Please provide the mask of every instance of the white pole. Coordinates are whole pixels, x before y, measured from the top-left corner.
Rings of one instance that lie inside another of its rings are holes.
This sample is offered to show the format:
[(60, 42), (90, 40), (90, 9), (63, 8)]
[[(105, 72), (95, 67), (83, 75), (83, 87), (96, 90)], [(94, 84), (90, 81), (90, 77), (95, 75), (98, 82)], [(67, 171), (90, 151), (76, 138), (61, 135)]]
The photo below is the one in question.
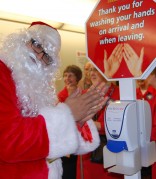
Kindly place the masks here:
[[(136, 100), (136, 83), (135, 79), (129, 79), (125, 78), (127, 79), (121, 79), (119, 80), (120, 96), (120, 100)], [(128, 176), (124, 175), (124, 179), (141, 179), (141, 173), (140, 171), (135, 174), (131, 176)]]
[(120, 96), (120, 100), (136, 100), (136, 83), (135, 79), (127, 79), (123, 78), (125, 79), (120, 79), (119, 82)]

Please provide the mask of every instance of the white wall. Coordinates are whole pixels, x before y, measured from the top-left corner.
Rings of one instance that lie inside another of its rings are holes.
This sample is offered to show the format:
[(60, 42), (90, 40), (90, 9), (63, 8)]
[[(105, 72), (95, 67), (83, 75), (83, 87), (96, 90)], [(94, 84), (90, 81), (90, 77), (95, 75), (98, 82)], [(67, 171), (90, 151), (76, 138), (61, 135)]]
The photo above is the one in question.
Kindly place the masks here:
[[(76, 55), (78, 51), (82, 52), (86, 52), (85, 39), (85, 34), (78, 33), (66, 31), (59, 30), (61, 37), (62, 41), (62, 45), (60, 54), (62, 61), (62, 65), (60, 71), (61, 73), (61, 77), (63, 71), (66, 66), (73, 64), (80, 65), (77, 63), (77, 59)], [(0, 20), (0, 36), (4, 36), (17, 30), (18, 29), (22, 28), (26, 28), (30, 25), (18, 23), (6, 21)], [(64, 84), (62, 80), (58, 80), (56, 83), (57, 91), (61, 90), (63, 88)]]

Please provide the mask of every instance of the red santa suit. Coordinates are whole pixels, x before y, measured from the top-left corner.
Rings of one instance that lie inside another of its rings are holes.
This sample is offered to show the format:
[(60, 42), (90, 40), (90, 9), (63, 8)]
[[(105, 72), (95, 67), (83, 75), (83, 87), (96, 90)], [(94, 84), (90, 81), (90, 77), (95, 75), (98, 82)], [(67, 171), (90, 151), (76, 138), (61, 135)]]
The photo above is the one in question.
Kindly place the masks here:
[[(28, 62), (26, 56), (27, 52), (23, 55), (21, 46), (26, 47), (25, 43), (33, 37), (40, 40), (45, 43), (47, 50), (52, 51), (53, 59), (57, 59), (58, 48), (60, 41), (55, 36), (59, 39), (57, 31), (46, 25), (41, 23), (42, 24), (37, 24), (27, 30), (22, 31), (20, 35), (9, 36), (10, 41), (6, 41), (2, 51), (0, 66), (0, 179), (20, 179), (24, 178), (31, 179), (37, 178), (38, 179), (60, 179), (62, 174), (61, 160), (59, 158), (68, 154), (81, 154), (95, 149), (99, 144), (99, 140), (98, 133), (91, 119), (85, 125), (90, 134), (91, 140), (86, 137), (83, 137), (81, 128), (78, 130), (72, 114), (69, 107), (65, 103), (60, 103), (57, 105), (53, 105), (54, 101), (50, 102), (55, 98), (51, 95), (54, 94), (53, 88), (44, 88), (50, 84), (46, 81), (47, 77), (45, 75), (48, 70), (47, 67), (41, 67), (39, 60), (32, 68), (28, 65), (34, 62)], [(39, 84), (32, 88), (31, 83), (35, 83), (38, 78), (34, 76), (37, 73), (43, 77), (38, 80)], [(22, 42), (17, 49), (16, 40), (22, 41)], [(49, 71), (56, 69), (56, 60), (53, 66)], [(49, 38), (54, 47), (46, 41)], [(22, 83), (22, 77), (25, 75), (26, 80)], [(11, 40), (16, 43), (11, 45)], [(36, 60), (30, 52), (31, 57)], [(43, 38), (47, 38), (45, 42)], [(29, 78), (29, 74), (31, 74), (31, 78)], [(43, 95), (47, 93), (47, 97)], [(85, 126), (82, 130), (85, 131)], [(32, 94), (32, 92), (34, 95), (34, 99)]]

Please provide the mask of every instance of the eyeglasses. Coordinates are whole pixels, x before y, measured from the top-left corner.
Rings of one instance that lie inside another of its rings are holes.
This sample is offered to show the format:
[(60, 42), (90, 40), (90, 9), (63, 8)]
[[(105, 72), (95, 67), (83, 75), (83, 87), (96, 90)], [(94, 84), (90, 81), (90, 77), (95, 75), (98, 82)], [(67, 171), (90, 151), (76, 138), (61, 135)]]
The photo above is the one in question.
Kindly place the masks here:
[(52, 57), (48, 55), (49, 54), (45, 52), (44, 49), (41, 44), (40, 45), (38, 41), (31, 38), (31, 41), (30, 39), (32, 49), (38, 54), (43, 53), (43, 56), (40, 58), (47, 64), (45, 65), (49, 65), (53, 63), (53, 61)]

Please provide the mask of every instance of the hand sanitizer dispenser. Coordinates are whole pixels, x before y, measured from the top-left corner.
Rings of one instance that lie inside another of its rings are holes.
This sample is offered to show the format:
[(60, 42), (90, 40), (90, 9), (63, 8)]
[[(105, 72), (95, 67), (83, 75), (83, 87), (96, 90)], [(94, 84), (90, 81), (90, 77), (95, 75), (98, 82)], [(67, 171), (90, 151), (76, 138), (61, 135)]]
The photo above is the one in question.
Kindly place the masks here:
[(139, 171), (140, 171), (142, 166), (148, 167), (155, 162), (155, 142), (150, 142), (151, 128), (151, 113), (150, 108), (148, 102), (140, 100), (136, 100), (132, 101), (118, 101), (110, 103), (106, 109), (105, 114), (105, 128), (107, 139), (107, 144), (104, 148), (104, 168), (112, 167), (107, 170), (115, 173), (120, 173), (129, 176), (133, 175)]
[[(128, 151), (132, 151), (136, 149), (138, 146), (137, 127), (138, 123), (137, 125), (136, 106), (136, 102), (129, 102), (125, 101), (121, 102), (122, 101), (118, 101), (110, 104), (107, 108), (105, 115), (105, 121), (107, 140), (108, 140), (107, 147), (109, 151), (116, 153), (122, 152), (124, 150)], [(131, 129), (128, 128), (132, 125)]]

